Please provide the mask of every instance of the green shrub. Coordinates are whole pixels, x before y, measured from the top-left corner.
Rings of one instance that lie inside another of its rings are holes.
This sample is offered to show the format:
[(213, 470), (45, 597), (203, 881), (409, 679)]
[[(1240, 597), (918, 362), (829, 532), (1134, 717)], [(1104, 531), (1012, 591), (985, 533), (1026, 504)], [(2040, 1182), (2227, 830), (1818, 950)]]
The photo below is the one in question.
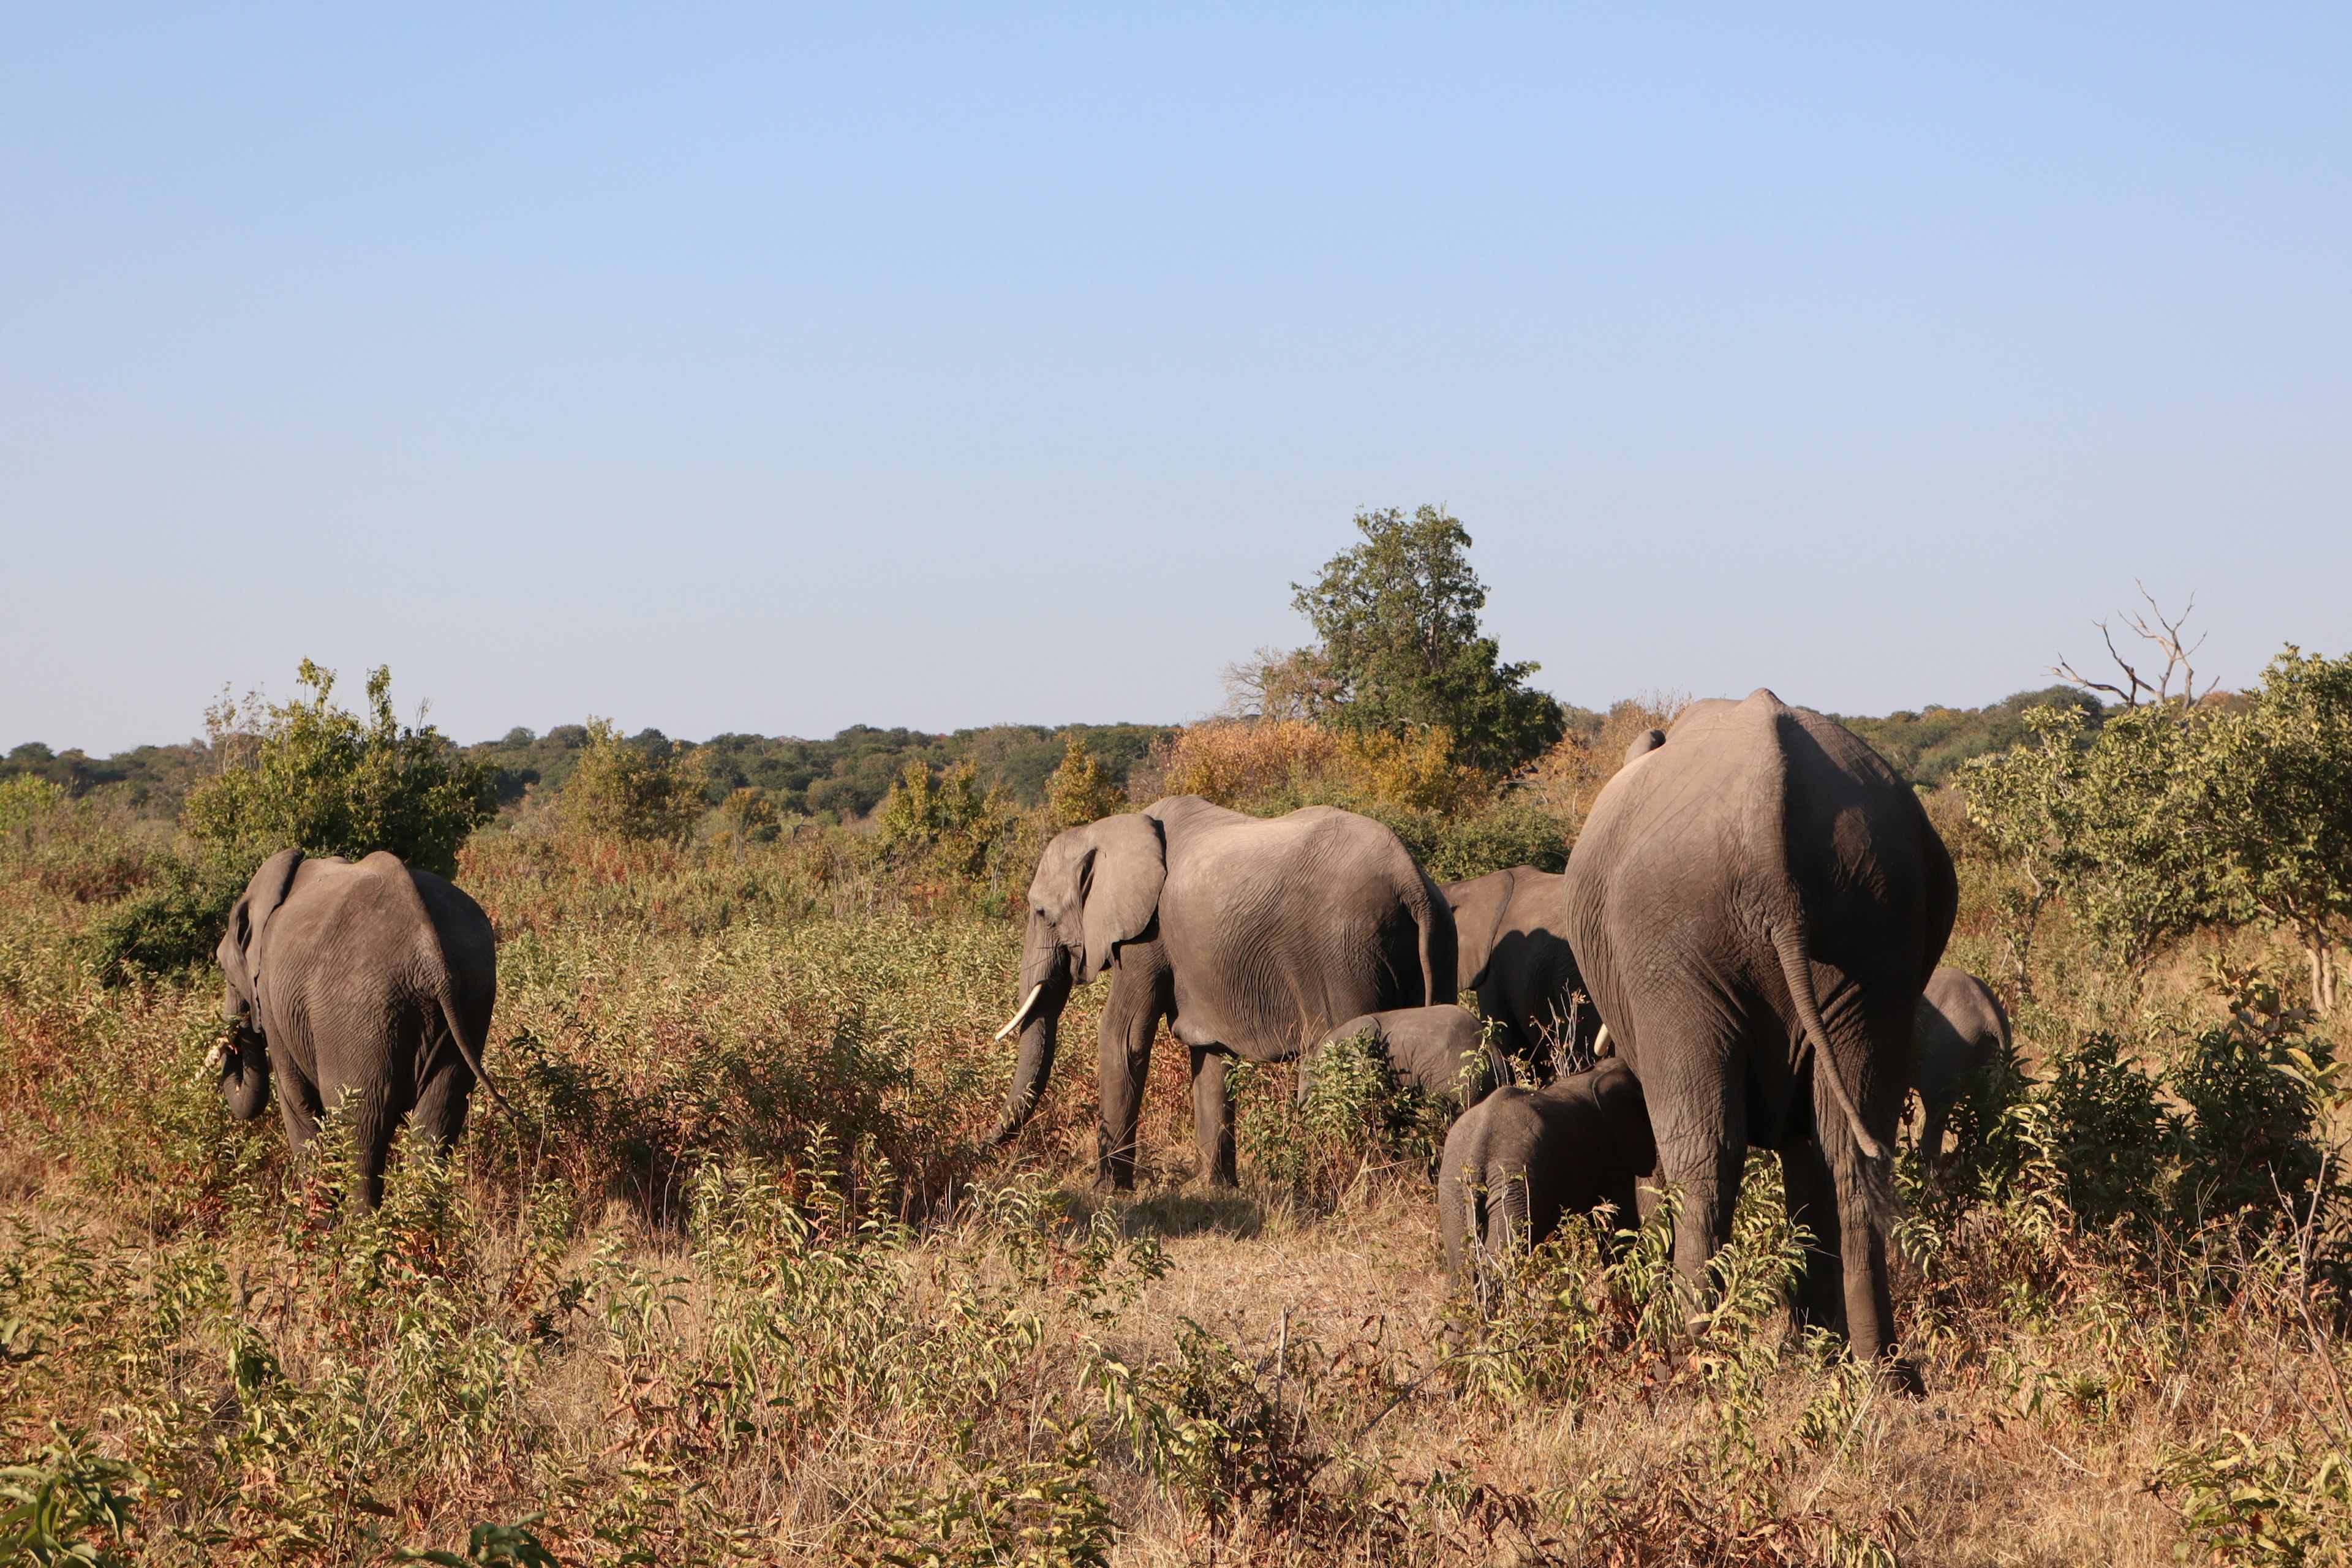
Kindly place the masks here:
[(1440, 882), (1461, 880), (1513, 866), (1531, 865), (1547, 871), (1563, 870), (1572, 840), (1556, 816), (1507, 797), (1497, 803), (1456, 816), (1375, 805), (1361, 809), (1394, 830), (1429, 875)]
[(432, 725), (402, 726), (394, 715), (388, 667), (372, 670), (367, 682), (368, 714), (364, 719), (333, 704), (334, 674), (305, 658), (298, 678), (312, 695), (270, 708), (258, 736), (215, 735), (216, 754), (249, 758), (249, 765), (233, 765), (189, 795), (182, 823), (193, 837), (229, 861), (250, 868), (278, 849), (296, 846), (313, 855), (360, 858), (381, 848), (443, 876), (455, 874), (457, 849), (471, 831), (496, 813), (495, 790), (490, 772), (457, 751)]
[(253, 869), (223, 853), (200, 851), (194, 854), (164, 856), (152, 862), (146, 888), (100, 915), (87, 930), (80, 944), (82, 955), (93, 972), (109, 984), (119, 984), (136, 974), (166, 975), (182, 973), (211, 962), (236, 899), (242, 894)]
[(586, 745), (560, 797), (564, 818), (591, 836), (627, 841), (682, 843), (704, 811), (704, 771), (692, 752), (660, 751), (621, 738), (610, 720), (593, 718), (588, 721)]

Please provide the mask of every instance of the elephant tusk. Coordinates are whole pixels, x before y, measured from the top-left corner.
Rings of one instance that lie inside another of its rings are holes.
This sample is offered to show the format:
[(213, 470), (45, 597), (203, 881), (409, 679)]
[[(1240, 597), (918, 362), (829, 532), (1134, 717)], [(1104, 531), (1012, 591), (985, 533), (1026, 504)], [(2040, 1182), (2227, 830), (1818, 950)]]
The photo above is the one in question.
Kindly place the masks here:
[(226, 1040), (217, 1040), (213, 1045), (204, 1063), (204, 1070), (209, 1072), (215, 1071), (221, 1068), (227, 1057)]
[(1608, 1028), (1604, 1022), (1600, 1027), (1594, 1038), (1592, 1049), (1596, 1059), (1608, 1054), (1612, 1043)]
[(993, 1040), (1000, 1041), (1016, 1031), (1025, 1021), (1045, 987), (1044, 983), (1040, 982), (1032, 988), (1011, 1020), (992, 1036)]

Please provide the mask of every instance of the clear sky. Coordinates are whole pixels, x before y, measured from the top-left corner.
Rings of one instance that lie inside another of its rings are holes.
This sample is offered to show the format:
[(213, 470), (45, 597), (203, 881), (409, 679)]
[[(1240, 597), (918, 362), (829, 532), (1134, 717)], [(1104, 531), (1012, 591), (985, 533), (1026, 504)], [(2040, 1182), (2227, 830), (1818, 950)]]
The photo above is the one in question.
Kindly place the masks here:
[(2210, 670), (2236, 684), (2286, 639), (2333, 654), (2352, 647), (2352, 6), (1433, 6), (115, 5), (77, 3), (0, 11), (0, 741), (114, 748), (188, 736), (224, 683), (285, 695), (305, 654), (359, 679), (380, 661), (460, 740), (601, 715), (679, 735), (1191, 717), (1215, 706), (1224, 662), (1304, 636), (1287, 586), (1347, 542), (1357, 509), (1442, 500), (1467, 522), (1506, 656), (1542, 661), (1541, 685), (1588, 706), (1654, 687), (1783, 698), (1849, 713), (1995, 700), (2096, 647), (2090, 623), (2147, 586), (2169, 605), (2198, 594)]

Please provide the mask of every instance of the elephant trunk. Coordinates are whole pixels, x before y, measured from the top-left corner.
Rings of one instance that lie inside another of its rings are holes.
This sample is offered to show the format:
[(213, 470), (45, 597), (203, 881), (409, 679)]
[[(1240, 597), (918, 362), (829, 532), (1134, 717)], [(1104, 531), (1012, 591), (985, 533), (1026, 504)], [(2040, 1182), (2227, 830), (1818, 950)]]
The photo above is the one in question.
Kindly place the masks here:
[(988, 1141), (992, 1144), (1003, 1143), (1016, 1134), (1035, 1109), (1051, 1071), (1058, 1044), (1058, 1022), (1073, 985), (1071, 957), (1059, 943), (1053, 927), (1033, 912), (1030, 920), (1021, 978), (1022, 1006), (1013, 1021), (1020, 1027), (1015, 1069), (1004, 1111)]
[(241, 1121), (251, 1121), (259, 1115), (268, 1103), (271, 1070), (266, 1044), (262, 1037), (241, 1025), (236, 1025), (216, 1050), (221, 1086), (230, 1114)]

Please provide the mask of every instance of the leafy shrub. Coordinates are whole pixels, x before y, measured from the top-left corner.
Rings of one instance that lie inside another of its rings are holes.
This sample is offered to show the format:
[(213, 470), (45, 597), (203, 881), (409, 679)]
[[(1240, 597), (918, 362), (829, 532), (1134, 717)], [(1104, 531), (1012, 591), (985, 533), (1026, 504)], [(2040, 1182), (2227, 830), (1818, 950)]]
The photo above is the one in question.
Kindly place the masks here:
[(590, 835), (625, 841), (678, 842), (686, 839), (704, 810), (702, 770), (692, 753), (661, 752), (620, 737), (610, 720), (592, 718), (588, 722), (586, 743), (562, 795), (562, 808), (567, 820)]
[(232, 909), (250, 878), (252, 868), (231, 858), (226, 853), (199, 849), (194, 854), (163, 856), (150, 864), (146, 888), (94, 920), (81, 942), (82, 955), (94, 973), (112, 984), (136, 974), (168, 975), (199, 968), (212, 961)]
[(1044, 811), (1045, 830), (1052, 834), (1129, 809), (1126, 789), (1114, 781), (1105, 764), (1087, 746), (1081, 735), (1074, 730), (1067, 736), (1063, 759), (1046, 781)]
[(1373, 805), (1365, 812), (1392, 828), (1431, 877), (1442, 882), (1464, 879), (1513, 866), (1530, 865), (1549, 872), (1564, 869), (1572, 842), (1562, 822), (1547, 812), (1507, 795), (1502, 800), (1480, 809), (1455, 815), (1412, 811)]
[(131, 1560), (117, 1550), (126, 1544), (131, 1529), (131, 1498), (117, 1487), (136, 1488), (142, 1479), (134, 1467), (91, 1452), (86, 1433), (70, 1432), (61, 1424), (55, 1424), (55, 1439), (31, 1461), (0, 1468), (0, 1562), (116, 1568)]
[(1262, 1177), (1293, 1198), (1328, 1207), (1375, 1163), (1425, 1170), (1442, 1147), (1445, 1124), (1444, 1110), (1425, 1096), (1400, 1085), (1389, 1069), (1385, 1052), (1369, 1035), (1332, 1040), (1299, 1065), (1234, 1062), (1230, 1068), (1237, 1124), (1237, 1144)]
[(1016, 814), (1001, 790), (982, 790), (976, 764), (969, 761), (950, 764), (935, 782), (926, 763), (910, 760), (901, 778), (876, 812), (877, 843), (887, 854), (932, 867), (953, 878), (971, 881), (986, 873), (992, 855), (1006, 843), (1017, 826)]
[(19, 850), (28, 846), (35, 827), (56, 813), (67, 799), (64, 789), (37, 774), (23, 773), (0, 779), (0, 844)]
[(460, 754), (432, 725), (401, 726), (393, 711), (388, 667), (371, 671), (367, 683), (368, 714), (364, 720), (332, 703), (335, 675), (305, 658), (298, 678), (312, 695), (269, 708), (263, 729), (245, 745), (232, 746), (226, 735), (215, 737), (215, 752), (250, 756), (250, 765), (233, 766), (190, 795), (182, 819), (190, 835), (227, 859), (249, 867), (279, 848), (296, 846), (313, 855), (359, 858), (381, 848), (443, 876), (455, 872), (457, 849), (469, 833), (495, 813), (495, 791), (488, 771)]

